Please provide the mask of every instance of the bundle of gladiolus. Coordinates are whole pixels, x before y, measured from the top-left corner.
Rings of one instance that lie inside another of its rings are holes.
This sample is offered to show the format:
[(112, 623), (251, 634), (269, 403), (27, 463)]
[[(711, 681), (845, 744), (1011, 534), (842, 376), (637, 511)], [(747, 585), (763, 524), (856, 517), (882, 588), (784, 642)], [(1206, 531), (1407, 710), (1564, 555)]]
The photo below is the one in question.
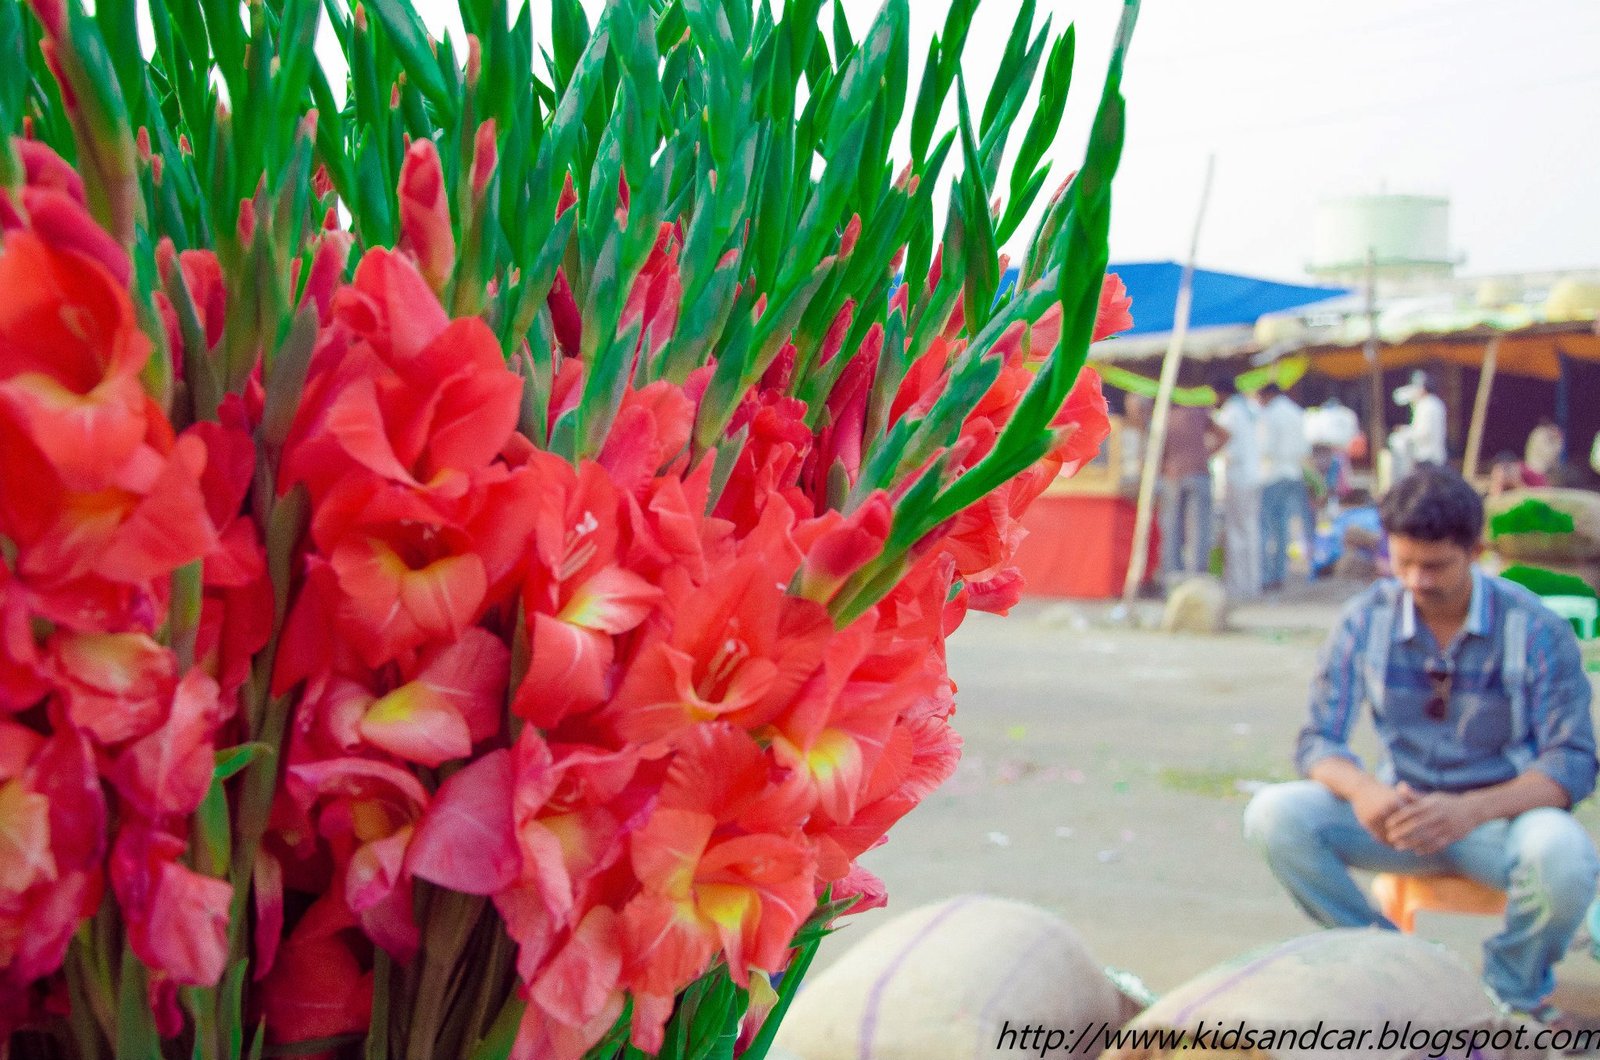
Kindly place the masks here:
[[(429, 38), (404, 0), (325, 8), (348, 65), (342, 104), (311, 48), (323, 11), (317, 0), (188, 0), (147, 6), (155, 51), (143, 54), (132, 3), (0, 0), (0, 747), (0, 1055), (235, 1058), (268, 1055), (395, 1057), (761, 1056), (820, 938), (838, 916), (885, 898), (856, 860), (951, 772), (960, 751), (942, 645), (969, 607), (1003, 612), (1017, 599), (1020, 514), (1050, 481), (1094, 455), (1108, 428), (1097, 379), (1080, 371), (1090, 341), (1129, 324), (1120, 284), (1105, 275), (1110, 180), (1121, 145), (1120, 78), (1129, 4), (1083, 167), (1050, 202), (1009, 292), (1000, 253), (1043, 188), (1070, 78), (1074, 35), (1037, 31), (1025, 0), (994, 88), (974, 124), (958, 64), (975, 0), (959, 0), (928, 54), (911, 124), (911, 161), (895, 176), (887, 152), (907, 99), (907, 4), (889, 0), (859, 43), (836, 6), (831, 44), (817, 29), (821, 0), (791, 0), (780, 19), (741, 0), (614, 0), (591, 29), (577, 0), (556, 0), (546, 81), (535, 75), (530, 9), (462, 0), (463, 48)], [(993, 194), (1013, 120), (1034, 101), (1002, 211)], [(932, 189), (956, 144), (964, 163), (936, 242)], [(956, 128), (933, 136), (953, 87)]]

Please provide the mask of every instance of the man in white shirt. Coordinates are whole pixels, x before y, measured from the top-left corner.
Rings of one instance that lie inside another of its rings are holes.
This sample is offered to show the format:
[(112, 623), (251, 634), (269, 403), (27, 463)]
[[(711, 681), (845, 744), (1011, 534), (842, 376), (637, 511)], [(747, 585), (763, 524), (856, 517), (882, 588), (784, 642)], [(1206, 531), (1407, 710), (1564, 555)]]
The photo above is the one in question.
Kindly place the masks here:
[(1281, 588), (1287, 577), (1291, 518), (1299, 521), (1308, 564), (1312, 552), (1315, 530), (1310, 495), (1305, 478), (1305, 467), (1310, 448), (1306, 436), (1304, 411), (1275, 384), (1269, 382), (1260, 391), (1265, 404), (1260, 414), (1262, 434), (1263, 485), (1261, 498), (1262, 584), (1267, 591)]
[(1220, 377), (1211, 384), (1224, 401), (1215, 418), (1216, 424), (1228, 433), (1228, 439), (1220, 453), (1223, 469), (1224, 586), (1230, 598), (1243, 601), (1258, 596), (1261, 590), (1261, 519), (1262, 463), (1259, 411), (1253, 398), (1239, 393), (1232, 377)]
[[(1445, 404), (1435, 391), (1429, 377), (1422, 371), (1413, 372), (1410, 384), (1396, 391), (1395, 396), (1397, 403), (1410, 406), (1412, 411), (1411, 423), (1402, 432), (1404, 455), (1409, 458), (1406, 471), (1418, 464), (1429, 463), (1444, 465), (1447, 461), (1447, 429)], [(1395, 470), (1398, 477), (1403, 470), (1397, 466)]]

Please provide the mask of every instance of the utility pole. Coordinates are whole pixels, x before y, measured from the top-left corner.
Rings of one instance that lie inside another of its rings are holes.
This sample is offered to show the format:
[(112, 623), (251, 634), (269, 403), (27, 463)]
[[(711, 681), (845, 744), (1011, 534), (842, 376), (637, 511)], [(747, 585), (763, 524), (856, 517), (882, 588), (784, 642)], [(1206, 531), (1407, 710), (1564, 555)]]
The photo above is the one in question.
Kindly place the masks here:
[(1156, 481), (1163, 455), (1167, 420), (1179, 368), (1191, 310), (1198, 241), (1211, 187), (1215, 158), (1213, 154), (1208, 161), (1188, 257), (1182, 274), (1175, 304), (1171, 336), (1164, 357), (1143, 455), (1132, 548), (1122, 599), (1124, 612), (1132, 619), (1132, 602), (1145, 578)]

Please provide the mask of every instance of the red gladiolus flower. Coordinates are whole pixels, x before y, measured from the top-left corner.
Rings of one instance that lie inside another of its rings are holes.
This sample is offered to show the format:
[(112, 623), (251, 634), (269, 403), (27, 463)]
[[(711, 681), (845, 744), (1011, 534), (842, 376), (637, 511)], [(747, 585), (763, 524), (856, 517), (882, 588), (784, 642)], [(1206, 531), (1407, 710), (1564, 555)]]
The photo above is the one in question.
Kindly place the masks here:
[(920, 654), (905, 653), (894, 661), (871, 657), (874, 634), (872, 618), (867, 617), (836, 633), (829, 643), (821, 666), (798, 692), (786, 710), (760, 733), (771, 749), (775, 761), (791, 770), (794, 778), (805, 786), (816, 807), (835, 821), (852, 818), (858, 797), (902, 709), (922, 693), (914, 672), (921, 664)]
[[(602, 906), (590, 910), (547, 966), (537, 982), (527, 990), (528, 1002), (511, 1055), (512, 1060), (578, 1060), (609, 1031), (619, 1017), (626, 999), (618, 984), (622, 966), (622, 935), (618, 917), (612, 909)], [(636, 998), (635, 1021), (640, 1012)]]
[[(253, 657), (271, 637), (274, 606), (264, 549), (254, 520), (241, 514), (255, 472), (256, 450), (243, 419), (228, 425), (206, 422), (197, 423), (188, 431), (205, 441), (208, 457), (201, 484), (211, 522), (219, 529), (219, 548), (206, 557), (203, 572), (204, 593), (202, 615), (196, 643), (196, 657), (220, 685), (222, 702), (232, 704), (240, 687), (248, 679)], [(230, 403), (223, 410), (243, 411)]]
[(198, 808), (210, 786), (215, 762), (214, 736), (221, 712), (215, 680), (195, 669), (178, 682), (160, 725), (147, 735), (131, 743), (118, 753), (109, 775), (125, 804), (149, 820), (190, 815)]
[(632, 864), (644, 890), (623, 909), (623, 929), (628, 945), (628, 980), (636, 994), (671, 996), (702, 973), (720, 950), (736, 983), (747, 987), (751, 969), (775, 970), (783, 966), (791, 937), (812, 908), (813, 855), (798, 830), (804, 803), (780, 797), (773, 782), (773, 764), (747, 734), (727, 726), (701, 726), (680, 748), (657, 806), (631, 841)]
[[(313, 830), (327, 842), (336, 870), (337, 891), (368, 937), (400, 960), (409, 960), (421, 940), (412, 916), (411, 877), (403, 862), (416, 824), (430, 802), (427, 792), (412, 774), (387, 763), (355, 758), (342, 758), (291, 765), (285, 787), (296, 810), (311, 827), (294, 829), (304, 849)], [(280, 954), (280, 962), (288, 957), (287, 951)]]
[(489, 632), (476, 628), (465, 631), (459, 640), (433, 653), (416, 677), (372, 702), (360, 716), (359, 731), (362, 740), (404, 759), (432, 767), (469, 754), (474, 743), (490, 738), (499, 728), (499, 717), (509, 676), (510, 650)]
[[(87, 741), (80, 735), (61, 731), (46, 739), (14, 722), (0, 721), (0, 998), (20, 992), (30, 983), (59, 969), (73, 933), (99, 904), (105, 839), (106, 804)], [(0, 1031), (22, 1012), (0, 1008)]]
[(892, 525), (893, 509), (890, 499), (883, 491), (875, 491), (848, 517), (832, 511), (797, 528), (795, 536), (805, 555), (796, 579), (796, 594), (826, 605), (851, 575), (881, 554)]
[(814, 505), (797, 487), (813, 442), (813, 434), (804, 422), (805, 404), (796, 398), (769, 391), (746, 397), (736, 412), (727, 431), (731, 434), (745, 427), (750, 433), (729, 477), (729, 481), (716, 508), (716, 515), (733, 522), (739, 535), (750, 533), (772, 500), (784, 501), (799, 519), (815, 515)]
[[(51, 621), (75, 629), (156, 629), (164, 614), (167, 578), (174, 570), (213, 551), (217, 536), (206, 514), (199, 481), (207, 457), (201, 440), (187, 436), (173, 442), (169, 433), (137, 448), (106, 486), (91, 492), (69, 491), (51, 471), (44, 453), (0, 410), (0, 530), (19, 550), (13, 574), (31, 595), (30, 607)], [(146, 424), (164, 430), (164, 422), (152, 417)]]
[(11, 143), (23, 165), (23, 186), (15, 197), (9, 188), (0, 187), (0, 234), (28, 228), (51, 247), (92, 261), (103, 268), (119, 287), (127, 287), (132, 265), (124, 248), (96, 222), (88, 211), (82, 178), (48, 146), (33, 140), (15, 139)]
[(146, 436), (146, 398), (138, 381), (151, 345), (137, 325), (132, 304), (124, 288), (98, 263), (75, 252), (51, 246), (31, 230), (7, 232), (0, 256), (0, 289), (8, 293), (0, 305), (0, 416), (8, 417), (32, 441), (47, 464), (69, 490), (95, 491), (109, 486), (133, 456)]
[(1058, 430), (1071, 429), (1051, 452), (1051, 458), (1061, 462), (1063, 473), (1070, 474), (1094, 457), (1110, 432), (1108, 409), (1098, 374), (1090, 368), (1083, 368), (1057, 415), (1051, 421)]
[(790, 517), (785, 506), (768, 507), (756, 531), (739, 543), (738, 552), (718, 564), (710, 584), (693, 587), (680, 572), (668, 572), (664, 583), (665, 601), (657, 619), (647, 623), (643, 640), (617, 691), (597, 717), (622, 740), (660, 751), (696, 723), (722, 718), (743, 726), (762, 725), (784, 703), (816, 666), (833, 628), (825, 610), (815, 602), (787, 594), (788, 583), (801, 558), (789, 535)]
[(334, 296), (331, 326), (324, 331), (312, 362), (306, 388), (284, 455), (280, 491), (304, 481), (317, 502), (349, 475), (368, 476), (446, 496), (460, 496), (472, 472), (486, 468), (504, 447), (517, 422), (522, 382), (505, 367), (494, 333), (478, 317), (450, 321), (422, 277), (405, 258), (375, 248), (363, 256), (353, 283)]
[(625, 509), (621, 496), (600, 465), (587, 462), (576, 470), (555, 456), (540, 453), (531, 458), (526, 470), (538, 476), (543, 488), (523, 599), (530, 646), (529, 669), (512, 705), (515, 713), (545, 728), (554, 727), (567, 714), (597, 707), (608, 694), (608, 670), (613, 660), (613, 637), (638, 627), (661, 597), (661, 591), (617, 563), (618, 532)]
[[(583, 746), (559, 747), (559, 758), (535, 729), (525, 728), (513, 750), (514, 775), (512, 823), (521, 864), (518, 879), (495, 895), (495, 903), (519, 949), (518, 970), (525, 983), (535, 983), (557, 945), (590, 908), (607, 903), (620, 904), (633, 889), (631, 877), (617, 881), (627, 842), (654, 798), (661, 773), (654, 767), (642, 768), (636, 750), (612, 752)], [(582, 1021), (568, 1012), (564, 1017), (569, 1023)]]
[(620, 491), (632, 493), (646, 488), (656, 474), (684, 454), (691, 435), (696, 405), (683, 389), (665, 380), (659, 380), (637, 391), (630, 390), (625, 396), (597, 460)]
[(678, 267), (678, 256), (681, 244), (675, 224), (661, 224), (655, 245), (629, 291), (618, 325), (618, 333), (626, 333), (633, 325), (639, 327), (639, 347), (636, 356), (647, 360), (654, 357), (672, 336), (676, 327), (682, 291)]
[(24, 711), (35, 705), (51, 691), (52, 685), (33, 631), (28, 597), (4, 561), (0, 557), (0, 715)]
[(356, 956), (355, 947), (361, 945), (355, 921), (331, 893), (318, 900), (297, 923), (281, 947), (275, 965), (263, 985), (263, 1010), (270, 1037), (276, 1042), (299, 1042), (364, 1031), (370, 1022), (374, 976)]

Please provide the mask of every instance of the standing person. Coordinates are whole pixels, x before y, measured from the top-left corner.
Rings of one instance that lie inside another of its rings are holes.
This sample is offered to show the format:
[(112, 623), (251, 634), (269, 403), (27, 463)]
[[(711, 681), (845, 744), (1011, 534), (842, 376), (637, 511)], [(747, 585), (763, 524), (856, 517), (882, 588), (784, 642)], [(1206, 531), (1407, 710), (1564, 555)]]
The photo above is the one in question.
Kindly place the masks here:
[(1224, 400), (1215, 417), (1216, 425), (1228, 434), (1221, 453), (1224, 470), (1223, 479), (1224, 585), (1229, 597), (1238, 601), (1259, 596), (1261, 571), (1260, 531), (1261, 492), (1261, 449), (1259, 433), (1259, 411), (1252, 397), (1239, 393), (1232, 377), (1221, 377), (1213, 382), (1213, 387)]
[[(1447, 445), (1447, 409), (1426, 372), (1415, 371), (1409, 384), (1398, 389), (1395, 394), (1396, 403), (1411, 406), (1411, 420), (1403, 432), (1402, 437), (1408, 460), (1405, 471), (1423, 463), (1445, 464), (1448, 458)], [(1403, 476), (1397, 467), (1397, 478)]]
[[(1511, 1008), (1558, 1026), (1565, 1018), (1546, 1001), (1554, 986), (1553, 966), (1563, 956), (1594, 895), (1600, 866), (1593, 843), (1569, 811), (1594, 790), (1597, 766), (1590, 708), (1592, 695), (1572, 628), (1527, 590), (1477, 569), (1485, 511), (1474, 489), (1449, 468), (1425, 465), (1393, 486), (1380, 505), (1396, 579), (1380, 581), (1351, 601), (1323, 651), (1295, 759), (1305, 780), (1263, 788), (1244, 813), (1245, 833), (1301, 908), (1324, 926), (1394, 928), (1350, 878), (1350, 867), (1412, 875), (1460, 874), (1509, 893), (1505, 929), (1483, 943), (1486, 984)], [(1375, 774), (1367, 772), (1347, 742), (1365, 702), (1386, 757)]]
[(1212, 421), (1214, 406), (1184, 406), (1174, 404), (1169, 410), (1157, 488), (1158, 522), (1161, 539), (1163, 577), (1169, 587), (1186, 574), (1202, 574), (1208, 572), (1213, 538), (1213, 481), (1209, 462), (1228, 440), (1229, 433)]
[(1306, 482), (1306, 465), (1310, 450), (1306, 435), (1304, 410), (1284, 393), (1276, 383), (1269, 382), (1260, 390), (1265, 403), (1261, 413), (1263, 461), (1263, 483), (1261, 504), (1262, 584), (1267, 591), (1281, 588), (1287, 577), (1291, 519), (1297, 520), (1300, 526), (1305, 556), (1309, 565), (1314, 546), (1315, 524), (1310, 495)]

